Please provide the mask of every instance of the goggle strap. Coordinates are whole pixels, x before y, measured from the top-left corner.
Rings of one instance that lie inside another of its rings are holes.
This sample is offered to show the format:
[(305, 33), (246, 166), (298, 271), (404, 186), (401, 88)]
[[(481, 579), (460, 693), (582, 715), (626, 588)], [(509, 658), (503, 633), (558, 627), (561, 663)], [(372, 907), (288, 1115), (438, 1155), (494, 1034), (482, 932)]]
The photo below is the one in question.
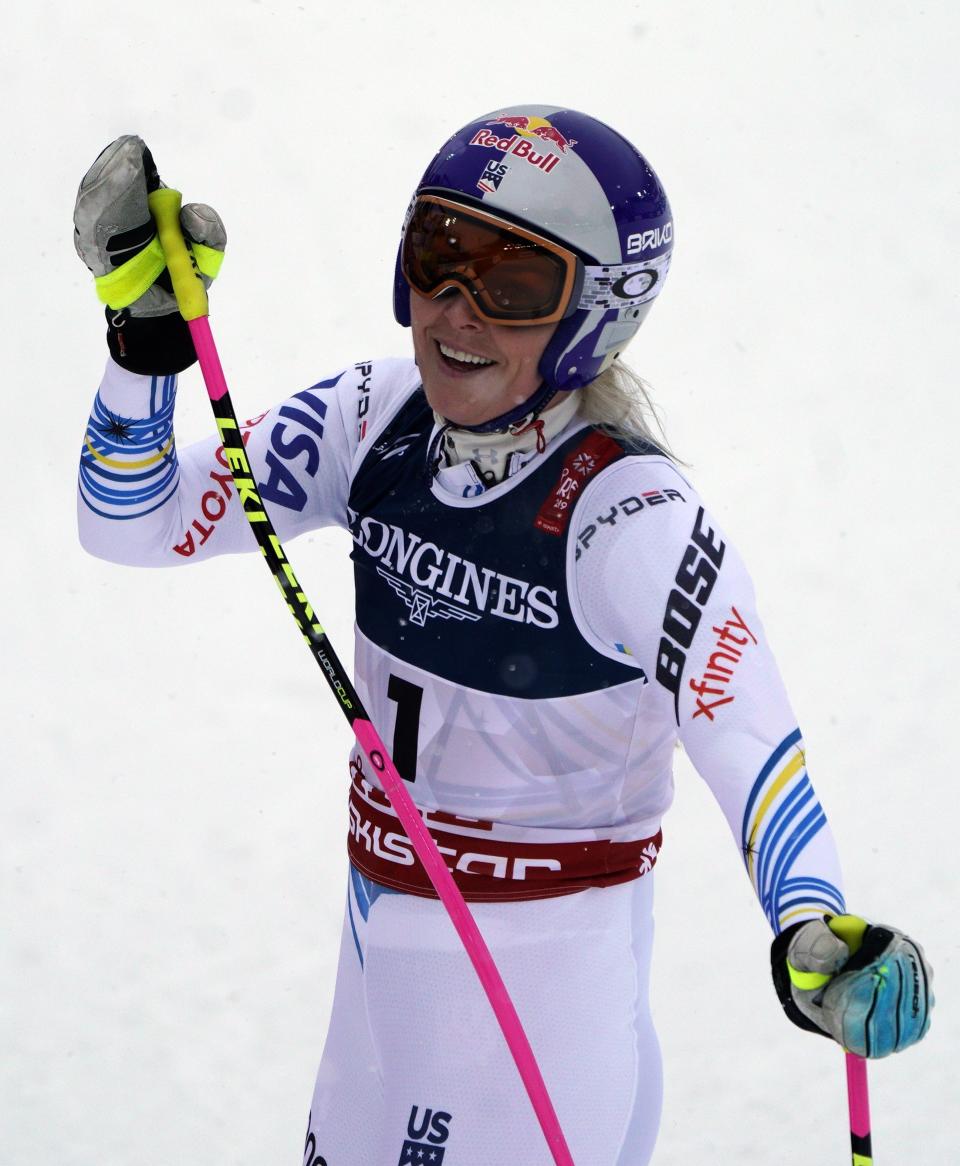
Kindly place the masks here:
[(641, 305), (656, 297), (661, 280), (666, 276), (670, 262), (670, 252), (649, 260), (617, 265), (584, 265), (584, 280), (578, 304), (579, 309), (584, 310), (629, 308)]

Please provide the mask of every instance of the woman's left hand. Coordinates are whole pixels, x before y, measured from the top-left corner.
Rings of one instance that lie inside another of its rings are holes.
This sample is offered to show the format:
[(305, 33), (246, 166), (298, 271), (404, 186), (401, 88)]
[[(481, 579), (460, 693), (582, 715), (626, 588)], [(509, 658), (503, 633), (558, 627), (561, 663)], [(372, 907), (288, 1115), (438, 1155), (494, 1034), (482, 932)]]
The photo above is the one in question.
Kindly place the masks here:
[(928, 1032), (934, 999), (931, 987), (932, 972), (919, 945), (899, 930), (889, 926), (870, 924), (856, 916), (827, 916), (822, 920), (801, 921), (775, 938), (771, 951), (774, 983), (788, 1017), (799, 1026), (831, 1037), (847, 1050), (862, 1057), (881, 1058), (917, 1043)]

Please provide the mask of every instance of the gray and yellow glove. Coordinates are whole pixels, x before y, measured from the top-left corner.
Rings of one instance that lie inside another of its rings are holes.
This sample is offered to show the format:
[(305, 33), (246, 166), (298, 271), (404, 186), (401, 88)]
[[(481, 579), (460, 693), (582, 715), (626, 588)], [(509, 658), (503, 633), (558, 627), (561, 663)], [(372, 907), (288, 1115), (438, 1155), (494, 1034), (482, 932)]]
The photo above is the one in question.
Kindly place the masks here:
[(934, 999), (931, 986), (932, 972), (919, 945), (899, 930), (885, 925), (871, 925), (858, 917), (846, 915), (798, 923), (775, 938), (771, 951), (773, 981), (786, 1014), (798, 1026), (833, 1038), (847, 1050), (863, 1057), (880, 1058), (915, 1044), (927, 1033)]
[[(98, 296), (106, 306), (108, 347), (115, 361), (132, 371), (147, 374), (167, 374), (182, 371), (196, 359), (188, 328), (179, 313), (148, 202), (148, 194), (162, 186), (151, 152), (137, 135), (122, 135), (104, 149), (85, 175), (78, 190), (74, 214), (76, 252), (94, 275)], [(191, 203), (181, 207), (180, 224), (206, 288), (219, 272), (226, 244), (226, 233), (220, 216), (206, 204)]]

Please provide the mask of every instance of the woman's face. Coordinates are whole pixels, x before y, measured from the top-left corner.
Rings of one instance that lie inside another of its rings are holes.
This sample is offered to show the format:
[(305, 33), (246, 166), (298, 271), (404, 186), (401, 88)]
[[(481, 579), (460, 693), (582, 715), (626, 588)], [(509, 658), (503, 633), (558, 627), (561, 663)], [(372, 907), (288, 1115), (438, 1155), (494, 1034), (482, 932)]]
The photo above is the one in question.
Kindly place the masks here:
[[(434, 300), (411, 291), (410, 304), (414, 351), (428, 401), (432, 408), (447, 420), (459, 425), (477, 425), (501, 415), (529, 399), (540, 385), (539, 360), (556, 327), (555, 323), (522, 327), (507, 327), (483, 321), (473, 311), (464, 294), (454, 288)], [(445, 353), (478, 357), (491, 363), (468, 364), (449, 358)]]

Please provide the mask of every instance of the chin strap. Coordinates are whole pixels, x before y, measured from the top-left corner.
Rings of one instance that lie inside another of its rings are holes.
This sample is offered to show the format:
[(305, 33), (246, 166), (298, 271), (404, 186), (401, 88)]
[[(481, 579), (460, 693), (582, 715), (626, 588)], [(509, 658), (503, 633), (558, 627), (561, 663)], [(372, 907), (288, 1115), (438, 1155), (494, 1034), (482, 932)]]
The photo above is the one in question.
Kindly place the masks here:
[(519, 422), (531, 421), (547, 407), (559, 390), (542, 383), (532, 396), (513, 409), (478, 425), (456, 427), (471, 433), (482, 434), (508, 431)]

